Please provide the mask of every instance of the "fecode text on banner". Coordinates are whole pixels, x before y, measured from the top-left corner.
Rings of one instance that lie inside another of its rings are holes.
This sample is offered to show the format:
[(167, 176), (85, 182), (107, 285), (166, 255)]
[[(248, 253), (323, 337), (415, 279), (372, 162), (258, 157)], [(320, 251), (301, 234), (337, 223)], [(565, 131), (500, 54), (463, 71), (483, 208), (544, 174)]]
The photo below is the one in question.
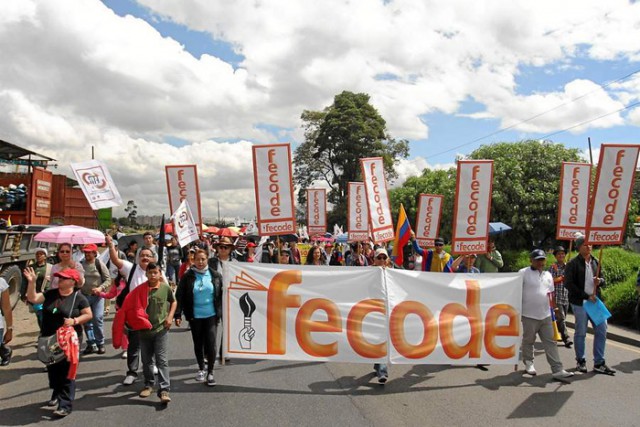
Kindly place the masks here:
[(290, 144), (273, 144), (271, 145), (256, 145), (252, 146), (253, 154), (254, 184), (257, 210), (259, 234), (264, 236), (269, 235), (276, 235), (291, 234), (296, 232), (294, 196), (292, 180), (292, 165)]
[(419, 194), (418, 210), (416, 220), (416, 225), (415, 236), (419, 245), (423, 247), (434, 247), (435, 238), (438, 236), (443, 200), (443, 196), (439, 195), (423, 194)]
[(229, 263), (225, 300), (225, 346), (230, 357), (312, 361), (332, 361), (367, 363), (389, 361), (396, 364), (517, 364), (519, 346), (522, 278), (519, 273), (484, 274), (479, 275), (430, 273), (376, 268), (261, 265), (246, 263)]
[(586, 229), (591, 177), (591, 165), (581, 163), (563, 162), (561, 168), (560, 190), (559, 197), (559, 207), (556, 240), (571, 240), (575, 239), (576, 232), (584, 235)]
[(392, 222), (391, 211), (384, 172), (383, 160), (381, 157), (360, 159), (363, 179), (364, 180), (373, 241), (376, 243), (386, 242), (395, 239), (394, 227)]
[(201, 213), (201, 205), (197, 171), (197, 165), (169, 165), (165, 167), (168, 192), (170, 211), (174, 212), (184, 200), (187, 200), (192, 211), (195, 222), (198, 227), (202, 224)]
[(488, 249), (489, 216), (491, 205), (492, 184), (493, 176), (493, 160), (482, 160), (470, 161), (458, 160), (457, 181), (454, 214), (452, 246), (452, 252), (457, 254), (486, 253)]
[(591, 201), (590, 212), (587, 225), (586, 243), (598, 245), (617, 245), (623, 242), (626, 226), (629, 206), (640, 145), (615, 145), (603, 144), (601, 148), (593, 197)]
[(364, 183), (360, 182), (349, 182), (348, 187), (348, 240), (352, 242), (369, 240), (369, 216)]
[(310, 236), (312, 236), (325, 233), (327, 229), (327, 222), (326, 189), (307, 189), (307, 231)]

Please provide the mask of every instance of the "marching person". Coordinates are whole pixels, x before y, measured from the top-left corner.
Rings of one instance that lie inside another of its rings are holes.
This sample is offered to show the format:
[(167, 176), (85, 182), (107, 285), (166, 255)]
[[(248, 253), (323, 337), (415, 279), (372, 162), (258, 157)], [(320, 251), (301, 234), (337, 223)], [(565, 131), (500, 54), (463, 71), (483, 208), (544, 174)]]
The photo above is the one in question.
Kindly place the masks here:
[[(208, 266), (208, 256), (206, 250), (198, 249), (195, 255), (194, 265), (187, 271), (180, 281), (176, 294), (177, 306), (174, 317), (176, 326), (181, 326), (183, 313), (190, 326), (198, 370), (195, 381), (202, 382), (206, 381), (206, 386), (215, 386), (216, 382), (214, 378), (214, 365), (217, 352), (216, 343), (216, 329), (222, 316), (222, 275)], [(206, 373), (205, 369), (205, 353), (207, 358)]]
[(463, 273), (467, 273), (476, 274), (482, 271), (474, 265), (478, 257), (476, 254), (464, 254), (466, 255), (461, 255), (453, 262), (452, 267), (452, 272)]
[[(128, 294), (142, 284), (147, 281), (146, 271), (151, 262), (155, 262), (155, 254), (148, 248), (142, 248), (139, 252), (140, 261), (137, 263), (132, 263), (127, 260), (120, 259), (111, 236), (107, 235), (105, 239), (109, 249), (109, 256), (112, 263), (118, 270), (127, 283), (118, 296), (116, 302), (119, 307), (123, 307), (123, 303)], [(128, 369), (123, 381), (123, 385), (131, 385), (137, 380), (140, 354), (140, 347), (139, 332), (132, 330), (128, 332), (127, 365)]]
[[(389, 258), (388, 253), (384, 247), (379, 247), (381, 248), (376, 249), (375, 253), (373, 266), (384, 268), (393, 268)], [(384, 385), (388, 380), (388, 369), (386, 363), (375, 363), (374, 366), (374, 370), (377, 377), (379, 383)]]
[(554, 305), (550, 295), (554, 290), (553, 279), (550, 273), (545, 269), (546, 261), (546, 253), (540, 249), (534, 249), (530, 255), (531, 266), (519, 270), (523, 277), (522, 306), (522, 323), (523, 327), (522, 348), (522, 356), (526, 373), (533, 376), (537, 374), (534, 364), (534, 343), (537, 335), (540, 337), (548, 363), (551, 367), (553, 379), (561, 379), (573, 376), (573, 372), (569, 372), (564, 369), (559, 355), (557, 346), (555, 342), (550, 309), (550, 302)]
[(151, 250), (153, 254), (156, 261), (159, 259), (158, 248), (154, 240), (154, 235), (148, 231), (143, 234), (143, 246), (137, 249), (136, 256), (136, 262), (139, 262), (140, 258), (140, 254), (143, 249), (147, 249)]
[[(145, 384), (138, 396), (145, 398), (151, 395), (155, 382), (155, 372), (157, 367), (158, 383), (158, 396), (163, 404), (168, 404), (171, 400), (169, 393), (170, 389), (170, 374), (168, 358), (169, 347), (168, 342), (169, 336), (168, 332), (172, 324), (177, 304), (171, 288), (166, 282), (158, 265), (152, 262), (147, 265), (145, 272), (148, 280), (130, 293), (130, 298), (136, 299), (141, 294), (147, 294), (147, 303), (146, 312), (152, 329), (139, 331), (139, 339), (141, 351)], [(139, 254), (143, 258), (145, 249)]]
[(453, 257), (444, 250), (444, 240), (439, 237), (434, 240), (435, 250), (425, 250), (421, 248), (415, 238), (415, 234), (412, 230), (410, 238), (414, 249), (422, 258), (422, 271), (439, 272), (452, 272)]
[(322, 266), (326, 265), (326, 261), (323, 258), (323, 252), (321, 248), (317, 245), (313, 245), (309, 250), (306, 260), (306, 265), (313, 265)]
[(85, 282), (81, 289), (81, 291), (89, 303), (93, 314), (93, 319), (84, 325), (84, 329), (87, 337), (87, 345), (83, 353), (86, 355), (94, 353), (101, 354), (105, 353), (104, 341), (105, 342), (103, 325), (104, 315), (104, 299), (100, 297), (100, 292), (105, 292), (111, 287), (111, 277), (108, 267), (99, 259), (97, 259), (98, 249), (95, 244), (88, 244), (83, 247), (84, 259), (81, 264), (85, 272)]
[(494, 238), (490, 238), (489, 243), (489, 251), (485, 253), (478, 256), (475, 262), (475, 266), (483, 273), (494, 273), (498, 272), (500, 268), (502, 268), (504, 264), (502, 256), (500, 252), (496, 249), (495, 242)]
[[(578, 371), (587, 372), (585, 353), (585, 339), (587, 331), (587, 326), (590, 319), (583, 306), (586, 301), (596, 302), (599, 291), (599, 287), (605, 284), (601, 271), (598, 277), (598, 261), (591, 256), (592, 246), (585, 243), (584, 235), (575, 240), (575, 246), (579, 253), (565, 266), (564, 283), (569, 293), (569, 299), (575, 318), (574, 351), (575, 351)], [(591, 320), (594, 331), (593, 355), (594, 359), (594, 372), (610, 375), (614, 375), (616, 371), (608, 366), (605, 361), (605, 352), (607, 328), (607, 320), (596, 326)]]
[[(24, 270), (24, 275), (28, 281), (27, 298), (30, 303), (43, 305), (43, 326), (41, 336), (46, 337), (55, 335), (61, 326), (73, 326), (80, 342), (82, 338), (82, 325), (92, 320), (92, 312), (88, 301), (76, 287), (80, 285), (81, 275), (76, 269), (67, 269), (54, 273), (58, 286), (43, 293), (35, 292), (36, 274), (30, 266)], [(65, 417), (71, 413), (76, 388), (75, 379), (70, 379), (70, 369), (72, 365), (68, 359), (64, 359), (54, 365), (49, 365), (47, 369), (49, 382), (49, 387), (53, 390), (51, 398), (47, 403), (48, 407), (58, 407), (53, 413), (58, 417)]]
[(13, 339), (13, 316), (9, 292), (8, 293), (9, 286), (4, 278), (0, 278), (0, 311), (1, 309), (0, 318), (0, 366), (6, 366), (10, 363), (12, 355), (12, 349), (6, 345)]
[(564, 246), (557, 246), (553, 252), (556, 262), (552, 264), (549, 270), (554, 280), (555, 292), (555, 301), (557, 309), (556, 314), (556, 323), (563, 342), (564, 342), (565, 347), (570, 348), (573, 344), (567, 330), (565, 321), (569, 306), (568, 291), (564, 285), (564, 273), (566, 265), (565, 261), (566, 253)]
[(77, 286), (82, 287), (84, 284), (84, 270), (81, 264), (72, 259), (72, 245), (69, 243), (63, 243), (58, 246), (57, 254), (59, 262), (53, 265), (51, 269), (51, 279), (50, 288), (55, 290), (58, 286), (58, 278), (54, 273), (67, 269), (76, 269), (80, 274), (80, 279)]
[[(53, 265), (47, 262), (48, 252), (46, 248), (41, 247), (36, 249), (35, 256), (35, 262), (32, 266), (37, 276), (36, 283), (36, 292), (43, 292), (49, 289), (51, 278), (51, 272)], [(42, 304), (32, 304), (27, 301), (26, 294), (28, 281), (24, 278), (21, 291), (21, 299), (29, 305), (30, 310), (35, 313), (40, 331), (42, 328)]]

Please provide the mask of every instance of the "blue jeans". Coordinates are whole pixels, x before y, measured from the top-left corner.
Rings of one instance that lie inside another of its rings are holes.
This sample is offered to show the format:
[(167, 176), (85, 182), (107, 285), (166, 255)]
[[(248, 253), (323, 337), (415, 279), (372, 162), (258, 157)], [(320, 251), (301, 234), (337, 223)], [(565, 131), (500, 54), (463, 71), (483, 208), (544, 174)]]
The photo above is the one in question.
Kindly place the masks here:
[[(572, 304), (572, 308), (575, 318), (575, 330), (574, 341), (576, 360), (580, 361), (585, 359), (585, 340), (589, 318), (583, 306)], [(607, 322), (605, 321), (596, 327), (591, 321), (591, 323), (595, 332), (594, 336), (593, 353), (595, 366), (605, 362), (605, 351), (607, 328)]]
[(86, 296), (91, 308), (93, 315), (93, 319), (84, 325), (84, 329), (87, 337), (87, 345), (95, 344), (99, 346), (104, 346), (104, 340), (103, 318), (104, 314), (104, 299), (98, 296)]
[(166, 276), (168, 281), (173, 283), (177, 285), (179, 283), (178, 276), (179, 271), (180, 267), (180, 263), (172, 263), (168, 262), (166, 268)]

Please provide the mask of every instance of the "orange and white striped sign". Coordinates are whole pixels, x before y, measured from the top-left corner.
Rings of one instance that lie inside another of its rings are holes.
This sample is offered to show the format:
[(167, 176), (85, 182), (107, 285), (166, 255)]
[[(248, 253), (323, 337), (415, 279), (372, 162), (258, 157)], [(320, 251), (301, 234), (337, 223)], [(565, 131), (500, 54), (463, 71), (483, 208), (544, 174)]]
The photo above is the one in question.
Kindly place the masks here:
[(563, 162), (561, 168), (559, 203), (556, 240), (574, 240), (576, 233), (585, 234), (586, 230), (591, 177), (591, 165), (582, 163)]

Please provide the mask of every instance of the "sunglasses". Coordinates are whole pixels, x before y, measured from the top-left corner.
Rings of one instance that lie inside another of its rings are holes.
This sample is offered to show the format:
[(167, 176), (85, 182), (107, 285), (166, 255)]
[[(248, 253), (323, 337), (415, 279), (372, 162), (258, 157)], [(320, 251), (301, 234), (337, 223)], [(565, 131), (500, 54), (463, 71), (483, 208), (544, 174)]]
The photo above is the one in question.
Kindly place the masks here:
[(434, 245), (437, 247), (443, 247), (444, 245), (445, 244), (441, 244), (439, 243)]
[(71, 253), (71, 251), (69, 250), (62, 250), (58, 251), (58, 253)]
[(219, 249), (229, 249), (232, 247), (225, 245), (221, 245), (220, 244)]
[(381, 260), (386, 260), (387, 258), (387, 256), (381, 255), (377, 257), (376, 258), (376, 259)]

